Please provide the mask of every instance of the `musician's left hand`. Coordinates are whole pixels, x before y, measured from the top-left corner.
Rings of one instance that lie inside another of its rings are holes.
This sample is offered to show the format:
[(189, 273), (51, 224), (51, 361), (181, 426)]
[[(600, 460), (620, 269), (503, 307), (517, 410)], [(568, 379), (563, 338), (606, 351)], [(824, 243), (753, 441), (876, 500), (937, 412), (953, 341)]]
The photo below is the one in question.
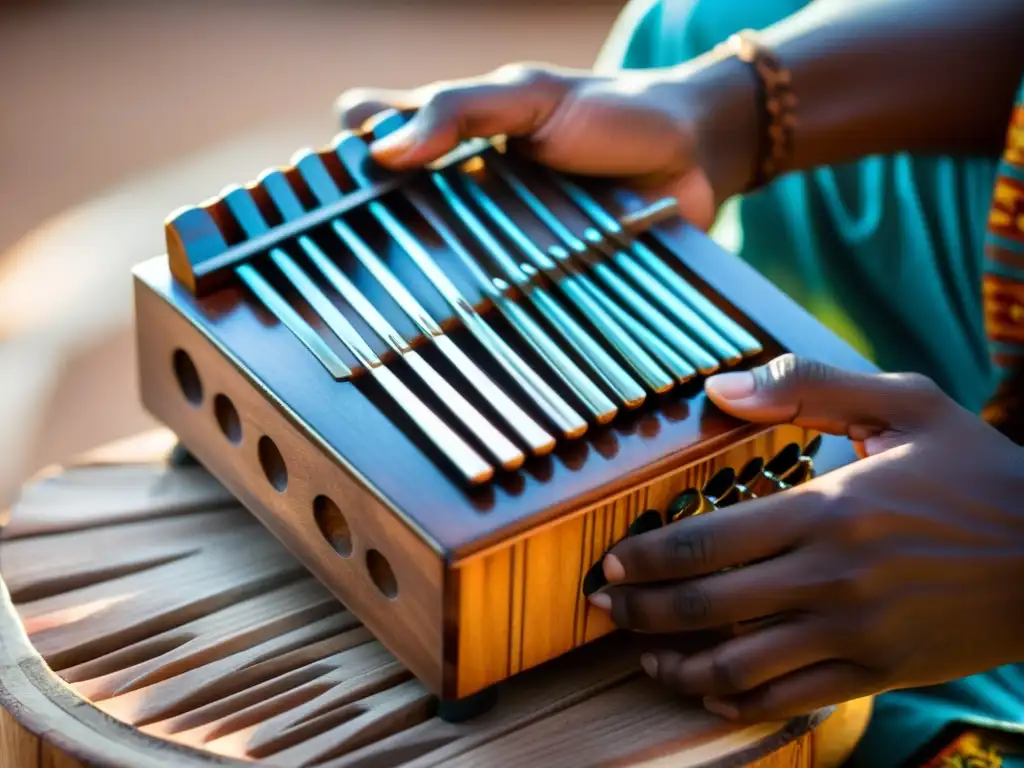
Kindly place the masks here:
[(735, 628), (715, 646), (687, 657), (666, 649), (641, 659), (649, 674), (681, 694), (705, 697), (705, 707), (730, 719), (755, 721), (787, 717), (890, 689), (937, 684), (1024, 659), (1024, 450), (946, 397), (933, 383), (919, 376), (850, 374), (786, 356), (750, 373), (727, 374), (708, 380), (707, 395), (723, 409), (746, 420), (769, 423), (790, 422), (854, 440), (865, 459), (788, 491), (685, 520), (621, 542), (604, 558), (604, 572), (611, 585), (591, 598), (598, 607), (609, 609), (617, 626), (647, 633), (675, 633), (714, 628)]

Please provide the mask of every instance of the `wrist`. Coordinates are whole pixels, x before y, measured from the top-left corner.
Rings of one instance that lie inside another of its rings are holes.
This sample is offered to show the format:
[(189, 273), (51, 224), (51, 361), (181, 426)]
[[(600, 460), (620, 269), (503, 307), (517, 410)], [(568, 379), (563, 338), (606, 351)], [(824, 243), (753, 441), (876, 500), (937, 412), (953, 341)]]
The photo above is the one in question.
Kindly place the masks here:
[(750, 190), (757, 176), (761, 142), (760, 94), (757, 80), (749, 65), (732, 57), (725, 57), (712, 53), (691, 62), (680, 73), (681, 98), (691, 105), (695, 139), (695, 159), (707, 176), (714, 191), (717, 206), (736, 195)]

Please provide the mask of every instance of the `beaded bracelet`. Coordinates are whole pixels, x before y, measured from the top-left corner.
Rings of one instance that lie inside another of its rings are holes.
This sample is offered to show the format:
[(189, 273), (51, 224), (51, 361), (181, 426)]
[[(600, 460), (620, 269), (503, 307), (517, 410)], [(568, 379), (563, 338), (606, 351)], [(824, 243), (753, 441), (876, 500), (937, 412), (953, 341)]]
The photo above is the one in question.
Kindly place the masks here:
[(734, 56), (740, 61), (751, 65), (758, 79), (760, 90), (761, 133), (760, 144), (752, 188), (759, 188), (773, 180), (793, 149), (794, 133), (797, 122), (795, 113), (797, 99), (791, 88), (791, 76), (772, 52), (760, 42), (755, 32), (748, 29), (736, 33), (718, 46), (720, 55)]

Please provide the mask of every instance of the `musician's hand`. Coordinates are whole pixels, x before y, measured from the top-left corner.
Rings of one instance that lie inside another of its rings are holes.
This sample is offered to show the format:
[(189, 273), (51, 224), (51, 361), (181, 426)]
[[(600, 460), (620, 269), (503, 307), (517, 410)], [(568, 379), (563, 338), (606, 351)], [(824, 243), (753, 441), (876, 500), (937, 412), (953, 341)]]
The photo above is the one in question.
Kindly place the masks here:
[[(725, 89), (704, 84), (703, 70), (687, 74), (678, 69), (633, 71), (611, 76), (600, 76), (584, 71), (513, 65), (480, 77), (436, 84), (409, 91), (359, 89), (343, 95), (337, 102), (343, 126), (360, 129), (372, 116), (385, 109), (418, 110), (406, 127), (372, 146), (377, 161), (394, 169), (420, 166), (441, 157), (464, 139), (505, 135), (521, 150), (539, 161), (566, 172), (621, 177), (652, 197), (675, 196), (684, 217), (705, 230), (713, 223), (717, 205), (747, 184), (754, 151), (754, 96), (734, 92), (726, 102)], [(753, 79), (740, 76), (736, 90), (753, 89)]]
[[(667, 649), (641, 659), (649, 674), (681, 694), (704, 696), (707, 708), (732, 719), (753, 720), (783, 718), (885, 690), (941, 683), (1024, 659), (1024, 450), (946, 397), (928, 379), (902, 375), (856, 376), (786, 356), (753, 372), (714, 376), (706, 386), (710, 398), (727, 412), (755, 422), (792, 422), (828, 433), (846, 435), (859, 444), (865, 459), (785, 492), (682, 521), (619, 543), (604, 560), (605, 577), (614, 584), (591, 598), (601, 607), (608, 607), (617, 626), (644, 632), (675, 633), (706, 628), (733, 628), (717, 646), (686, 657)], [(765, 619), (738, 629), (739, 621)]]

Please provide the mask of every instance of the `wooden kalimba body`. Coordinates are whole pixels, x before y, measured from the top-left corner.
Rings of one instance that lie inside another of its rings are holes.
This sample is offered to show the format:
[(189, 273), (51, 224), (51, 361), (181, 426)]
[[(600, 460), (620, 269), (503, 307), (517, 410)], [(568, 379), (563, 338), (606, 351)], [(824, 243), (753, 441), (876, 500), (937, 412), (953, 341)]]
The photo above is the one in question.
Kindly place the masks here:
[(782, 489), (854, 458), (845, 441), (791, 427), (743, 424), (716, 410), (702, 393), (708, 374), (760, 364), (787, 350), (856, 371), (872, 367), (755, 271), (658, 207), (640, 210), (638, 198), (603, 181), (564, 178), (484, 143), (470, 143), (431, 168), (398, 176), (373, 165), (367, 142), (400, 126), (404, 118), (392, 112), (377, 120), (368, 136), (341, 133), (328, 148), (297, 153), (290, 164), (167, 219), (167, 255), (140, 264), (134, 273), (142, 401), (206, 467), (431, 690), (447, 703), (484, 696), (495, 684), (606, 635), (614, 626), (585, 599), (603, 552), (625, 536)]

